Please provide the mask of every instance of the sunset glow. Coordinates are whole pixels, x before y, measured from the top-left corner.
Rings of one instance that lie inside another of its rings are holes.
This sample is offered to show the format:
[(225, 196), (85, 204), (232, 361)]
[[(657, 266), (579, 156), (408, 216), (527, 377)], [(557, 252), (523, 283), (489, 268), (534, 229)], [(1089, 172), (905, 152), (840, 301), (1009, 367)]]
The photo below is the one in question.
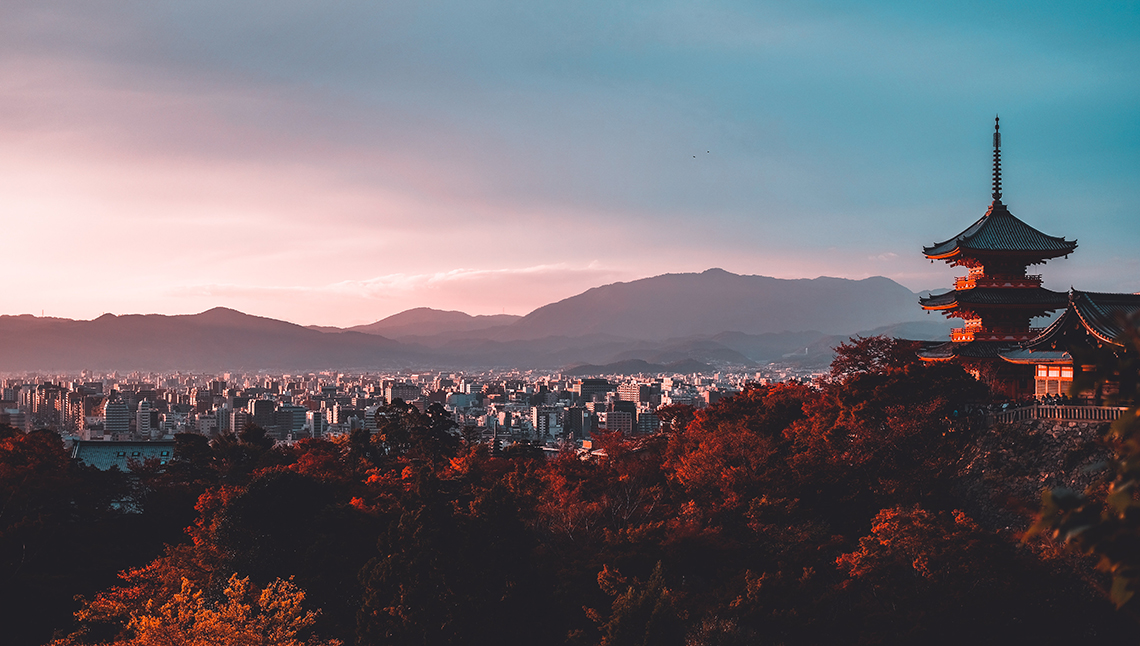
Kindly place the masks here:
[(1135, 6), (1063, 10), (1035, 18), (1027, 5), (985, 6), (986, 21), (967, 5), (920, 9), (873, 3), (856, 12), (822, 3), (791, 7), (731, 3), (639, 7), (396, 2), (278, 7), (251, 3), (133, 3), (116, 8), (20, 0), (0, 7), (0, 207), (9, 272), (2, 313), (84, 318), (113, 313), (192, 313), (220, 305), (304, 324), (354, 325), (418, 306), (515, 315), (604, 283), (709, 268), (790, 278), (889, 276), (915, 291), (940, 286), (949, 276), (917, 253), (934, 235), (984, 214), (987, 203), (988, 123), (1000, 111), (1006, 140), (1006, 200), (1015, 214), (1043, 231), (1080, 240), (1081, 253), (1049, 266), (1047, 286), (1135, 292), (1138, 258), (1137, 40)]

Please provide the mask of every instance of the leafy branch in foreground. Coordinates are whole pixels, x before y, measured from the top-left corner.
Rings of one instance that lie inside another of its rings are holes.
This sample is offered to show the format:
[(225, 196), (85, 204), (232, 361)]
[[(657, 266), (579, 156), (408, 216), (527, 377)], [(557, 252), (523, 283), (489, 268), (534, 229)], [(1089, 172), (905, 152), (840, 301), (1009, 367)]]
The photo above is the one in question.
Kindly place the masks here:
[(1065, 487), (1044, 491), (1041, 514), (1027, 536), (1049, 534), (1084, 553), (1099, 557), (1098, 567), (1114, 576), (1109, 596), (1118, 607), (1136, 606), (1136, 594), (1140, 589), (1140, 407), (1140, 388), (1137, 377), (1140, 372), (1137, 361), (1140, 351), (1140, 318), (1132, 318), (1125, 327), (1124, 350), (1100, 361), (1095, 372), (1099, 379), (1113, 378), (1119, 382), (1121, 399), (1131, 398), (1132, 407), (1113, 423), (1105, 439), (1113, 448), (1114, 456), (1100, 485), (1082, 494)]

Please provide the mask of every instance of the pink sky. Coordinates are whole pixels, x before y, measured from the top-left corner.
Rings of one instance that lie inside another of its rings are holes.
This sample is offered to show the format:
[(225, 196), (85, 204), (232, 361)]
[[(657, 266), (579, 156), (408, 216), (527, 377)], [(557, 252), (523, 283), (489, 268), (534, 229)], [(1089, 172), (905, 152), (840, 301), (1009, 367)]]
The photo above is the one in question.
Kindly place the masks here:
[[(491, 33), (450, 49), (433, 40), (437, 29), (458, 29), (461, 19), (400, 4), (401, 24), (354, 25), (352, 15), (328, 14), (334, 41), (319, 40), (305, 11), (265, 27), (260, 13), (211, 5), (204, 9), (159, 2), (136, 15), (73, 11), (78, 5), (17, 2), (0, 11), (0, 207), (7, 271), (1, 314), (31, 313), (79, 319), (110, 313), (195, 313), (218, 305), (299, 323), (346, 326), (370, 322), (415, 306), (517, 315), (604, 283), (708, 268), (789, 278), (886, 275), (915, 290), (950, 286), (955, 271), (923, 260), (920, 248), (961, 231), (987, 206), (987, 112), (1008, 109), (1006, 201), (1015, 213), (1046, 232), (1080, 240), (1076, 255), (1044, 268), (1047, 287), (1132, 291), (1140, 269), (1136, 209), (1134, 125), (1098, 176), (1084, 162), (1099, 149), (1074, 147), (1064, 128), (1045, 127), (1080, 107), (1043, 114), (1040, 108), (1061, 86), (1106, 96), (1104, 111), (1133, 115), (1136, 92), (1111, 95), (1136, 47), (1068, 60), (1045, 85), (1022, 79), (1016, 95), (979, 107), (970, 69), (982, 61), (944, 62), (938, 57), (960, 34), (943, 31), (925, 54), (955, 73), (963, 105), (933, 108), (946, 90), (936, 83), (909, 87), (911, 103), (884, 113), (850, 111), (923, 76), (874, 49), (843, 51), (861, 38), (836, 29), (879, 33), (883, 25), (808, 15), (778, 15), (789, 31), (764, 32), (782, 43), (787, 70), (762, 63), (772, 44), (731, 31), (735, 16), (615, 15), (607, 19), (665, 28), (632, 36), (641, 49), (616, 51), (597, 40), (519, 39)], [(1034, 71), (1049, 47), (1014, 37), (1012, 68)], [(665, 23), (708, 19), (707, 26), (678, 41)], [(711, 57), (707, 71), (679, 71), (685, 58)], [(904, 38), (920, 44), (925, 28), (916, 18)], [(848, 64), (848, 76), (833, 77), (826, 58)], [(745, 67), (721, 78), (708, 71)]]

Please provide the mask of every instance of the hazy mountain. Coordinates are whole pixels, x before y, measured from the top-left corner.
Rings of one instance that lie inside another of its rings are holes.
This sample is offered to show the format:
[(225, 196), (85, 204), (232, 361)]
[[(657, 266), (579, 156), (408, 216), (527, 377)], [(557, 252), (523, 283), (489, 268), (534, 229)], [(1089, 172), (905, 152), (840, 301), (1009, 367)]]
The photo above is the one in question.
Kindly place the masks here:
[(90, 321), (0, 315), (0, 371), (51, 370), (298, 370), (364, 368), (444, 368), (515, 367), (552, 369), (583, 363), (599, 366), (621, 361), (639, 361), (658, 366), (684, 361), (718, 364), (747, 365), (781, 361), (827, 364), (833, 345), (862, 330), (879, 331), (908, 338), (932, 339), (944, 336), (950, 325), (938, 318), (913, 323), (921, 314), (914, 294), (887, 278), (790, 280), (738, 275), (715, 269), (698, 274), (673, 274), (603, 286), (540, 308), (524, 317), (507, 315), (481, 316), (422, 308), (405, 311), (372, 324), (347, 329), (306, 327), (218, 307), (194, 316), (106, 315)]
[(688, 360), (721, 364), (748, 365), (755, 363), (750, 357), (732, 348), (718, 342), (713, 338), (702, 337), (658, 342), (646, 342), (640, 347), (625, 350), (612, 357), (610, 361), (619, 361), (637, 359), (656, 364), (669, 364)]
[(713, 368), (709, 365), (695, 360), (686, 360), (665, 364), (655, 364), (640, 360), (626, 360), (602, 365), (582, 365), (564, 370), (562, 374), (570, 376), (621, 375), (672, 373), (686, 374), (700, 372), (708, 372)]
[(700, 273), (670, 274), (594, 288), (575, 296), (539, 308), (496, 334), (499, 340), (541, 338), (545, 336), (576, 336), (599, 333), (638, 339), (663, 339), (716, 334), (729, 331), (756, 334), (819, 329), (824, 334), (846, 334), (915, 319), (921, 314), (915, 295), (900, 284), (883, 277), (854, 280), (827, 277), (794, 280), (736, 275), (717, 268)]
[(0, 370), (152, 370), (297, 369), (392, 366), (398, 364), (406, 355), (399, 343), (380, 336), (355, 333), (327, 334), (282, 321), (249, 315), (225, 308), (216, 308), (196, 315), (169, 316), (159, 315), (105, 315), (90, 321), (38, 318), (30, 316), (0, 316)]
[(511, 324), (523, 317), (515, 315), (482, 315), (474, 316), (458, 311), (447, 311), (421, 307), (404, 311), (370, 324), (352, 327), (346, 330), (370, 334), (375, 334), (394, 339), (411, 336), (420, 337), (448, 333), (477, 331)]

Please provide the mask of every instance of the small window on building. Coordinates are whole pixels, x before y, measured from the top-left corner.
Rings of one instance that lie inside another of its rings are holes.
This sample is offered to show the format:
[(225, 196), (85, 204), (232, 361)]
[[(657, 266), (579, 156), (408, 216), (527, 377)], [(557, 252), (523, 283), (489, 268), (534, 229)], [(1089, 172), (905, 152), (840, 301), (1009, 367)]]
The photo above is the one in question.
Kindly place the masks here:
[(169, 456), (169, 451), (162, 451), (161, 454), (161, 456)]
[(1060, 377), (1067, 379), (1073, 379), (1073, 367), (1061, 367), (1061, 372)]
[(1060, 376), (1060, 368), (1056, 366), (1050, 366), (1048, 370), (1048, 376), (1051, 378), (1056, 378)]
[(132, 456), (139, 456), (142, 454), (138, 451), (134, 451), (133, 453), (132, 451)]
[(1037, 365), (1036, 368), (1036, 377), (1048, 377), (1047, 371), (1047, 367), (1043, 365)]
[(119, 451), (117, 454), (118, 457), (124, 457), (126, 456), (126, 452), (124, 451)]

